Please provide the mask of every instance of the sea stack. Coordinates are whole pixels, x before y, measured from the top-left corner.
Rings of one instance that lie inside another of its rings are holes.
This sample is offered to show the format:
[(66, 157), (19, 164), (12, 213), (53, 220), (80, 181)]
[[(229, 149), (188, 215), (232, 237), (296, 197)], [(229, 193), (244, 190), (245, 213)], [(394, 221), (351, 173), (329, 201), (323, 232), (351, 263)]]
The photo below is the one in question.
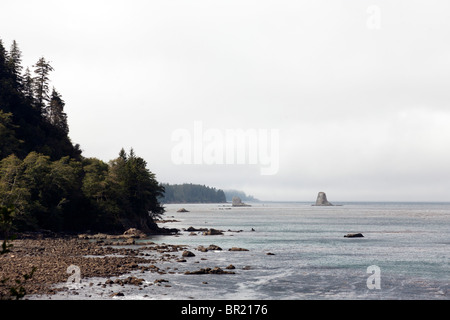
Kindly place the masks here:
[(316, 206), (332, 206), (334, 205), (329, 202), (328, 202), (326, 194), (323, 192), (319, 192), (317, 198), (315, 205)]
[(249, 207), (250, 205), (243, 203), (241, 199), (238, 197), (236, 196), (232, 198), (232, 206), (235, 207)]

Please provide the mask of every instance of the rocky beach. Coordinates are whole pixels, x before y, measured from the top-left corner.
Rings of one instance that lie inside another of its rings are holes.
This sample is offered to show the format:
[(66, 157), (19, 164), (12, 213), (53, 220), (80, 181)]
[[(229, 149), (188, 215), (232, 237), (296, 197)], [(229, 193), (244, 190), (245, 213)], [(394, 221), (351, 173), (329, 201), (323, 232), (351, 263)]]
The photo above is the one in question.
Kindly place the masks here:
[[(14, 240), (9, 252), (0, 256), (0, 299), (11, 299), (11, 288), (19, 289), (21, 287), (25, 290), (26, 296), (34, 294), (44, 294), (51, 295), (65, 288), (55, 289), (52, 285), (67, 282), (71, 275), (68, 271), (69, 266), (77, 266), (82, 273), (83, 278), (100, 277), (108, 278), (139, 270), (143, 272), (161, 272), (151, 263), (172, 258), (167, 252), (176, 252), (181, 248), (177, 246), (156, 245), (152, 247), (150, 243), (143, 242), (140, 246), (132, 248), (120, 247), (114, 247), (110, 245), (119, 244), (123, 246), (128, 246), (134, 243), (134, 239), (129, 240), (91, 239), (75, 236), (59, 236), (55, 237), (27, 238)], [(151, 249), (160, 254), (158, 258), (152, 259), (146, 258), (140, 249), (144, 248)], [(139, 285), (140, 281), (136, 278), (130, 278), (128, 283)], [(25, 280), (24, 275), (31, 273), (35, 269), (30, 278)], [(16, 280), (20, 281), (19, 285)]]
[[(235, 267), (231, 264), (226, 267), (196, 268), (182, 272), (175, 268), (171, 270), (159, 268), (155, 265), (167, 262), (183, 263), (195, 255), (192, 251), (204, 252), (210, 250), (223, 250), (218, 246), (212, 244), (207, 248), (200, 246), (193, 248), (183, 245), (155, 243), (149, 240), (147, 235), (135, 229), (131, 229), (122, 235), (94, 234), (65, 235), (47, 234), (22, 235), (17, 239), (10, 242), (12, 246), (7, 253), (0, 255), (0, 300), (17, 298), (17, 294), (23, 294), (25, 300), (31, 296), (44, 296), (48, 298), (63, 291), (70, 291), (69, 294), (76, 295), (77, 291), (70, 288), (72, 284), (77, 282), (77, 269), (84, 283), (90, 286), (100, 286), (104, 288), (115, 284), (122, 285), (146, 286), (153, 285), (171, 287), (164, 278), (157, 279), (151, 284), (145, 283), (144, 279), (139, 278), (136, 274), (149, 272), (161, 275), (179, 273), (187, 275), (192, 274), (234, 274)], [(109, 297), (124, 296), (121, 291), (109, 293)], [(232, 247), (228, 251), (246, 251), (246, 249)], [(89, 282), (89, 280), (101, 278), (101, 281)], [(119, 277), (124, 275), (129, 277)]]

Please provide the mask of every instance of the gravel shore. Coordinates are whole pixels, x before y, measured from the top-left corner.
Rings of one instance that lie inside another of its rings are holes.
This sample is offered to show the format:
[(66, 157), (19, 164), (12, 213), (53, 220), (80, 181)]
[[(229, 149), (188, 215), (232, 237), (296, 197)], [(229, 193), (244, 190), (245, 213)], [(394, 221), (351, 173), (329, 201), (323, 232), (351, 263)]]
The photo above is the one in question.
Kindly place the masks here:
[[(13, 245), (8, 253), (0, 255), (0, 299), (10, 299), (15, 297), (11, 295), (11, 288), (18, 290), (23, 287), (25, 295), (38, 294), (52, 295), (63, 289), (55, 289), (53, 285), (66, 282), (71, 275), (68, 271), (69, 266), (76, 266), (80, 268), (83, 278), (98, 277), (111, 277), (126, 274), (136, 270), (158, 272), (158, 268), (151, 264), (162, 260), (174, 259), (178, 256), (169, 254), (183, 249), (183, 246), (167, 245), (155, 245), (150, 242), (131, 247), (124, 246), (118, 247), (110, 244), (118, 244), (107, 240), (98, 240), (87, 239), (71, 236), (37, 239), (18, 239), (11, 242)], [(141, 249), (152, 250), (159, 253), (154, 257), (145, 256)], [(35, 267), (35, 271), (30, 279), (25, 280), (23, 275), (31, 272)], [(123, 243), (129, 245), (133, 243), (133, 238)]]

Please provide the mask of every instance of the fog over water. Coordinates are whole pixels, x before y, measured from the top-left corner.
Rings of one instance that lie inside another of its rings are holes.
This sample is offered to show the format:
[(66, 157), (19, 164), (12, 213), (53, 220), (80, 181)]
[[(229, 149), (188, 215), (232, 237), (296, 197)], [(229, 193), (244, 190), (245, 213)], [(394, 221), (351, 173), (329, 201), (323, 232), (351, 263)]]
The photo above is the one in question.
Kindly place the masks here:
[[(341, 201), (449, 201), (450, 121), (450, 42), (450, 3), (446, 1), (371, 1), (351, 0), (343, 2), (330, 0), (310, 1), (236, 1), (166, 1), (122, 0), (103, 1), (5, 0), (1, 2), (0, 36), (7, 49), (14, 38), (23, 52), (23, 66), (31, 66), (43, 55), (55, 69), (51, 76), (52, 84), (65, 99), (71, 139), (82, 146), (84, 156), (110, 160), (116, 157), (121, 148), (134, 148), (137, 155), (142, 156), (160, 181), (170, 183), (197, 183), (225, 189), (240, 189), (260, 199), (279, 201), (310, 201), (320, 191), (328, 191), (330, 200)], [(275, 140), (264, 138), (228, 149), (221, 142), (228, 130), (278, 132)], [(174, 152), (183, 140), (189, 150), (191, 162), (180, 162)], [(232, 158), (231, 149), (248, 156), (242, 163), (225, 161)], [(248, 159), (252, 147), (266, 152), (266, 158)], [(193, 142), (199, 124), (203, 127), (199, 145)], [(182, 140), (175, 134), (181, 131), (190, 135), (190, 139)], [(270, 168), (265, 174), (260, 170)]]

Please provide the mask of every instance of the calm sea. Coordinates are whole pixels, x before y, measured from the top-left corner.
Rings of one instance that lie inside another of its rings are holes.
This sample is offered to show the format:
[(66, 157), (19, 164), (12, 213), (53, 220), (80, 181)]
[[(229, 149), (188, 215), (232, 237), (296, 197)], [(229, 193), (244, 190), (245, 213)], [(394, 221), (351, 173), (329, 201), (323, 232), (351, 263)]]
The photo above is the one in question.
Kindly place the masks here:
[[(166, 205), (165, 219), (178, 220), (163, 225), (172, 228), (213, 228), (225, 231), (224, 235), (205, 236), (201, 234), (193, 235), (186, 231), (177, 236), (158, 236), (151, 240), (159, 243), (187, 245), (195, 255), (186, 262), (162, 262), (157, 266), (171, 273), (160, 275), (152, 272), (135, 274), (149, 284), (162, 277), (170, 287), (153, 285), (145, 287), (127, 286), (115, 288), (87, 285), (91, 282), (104, 282), (104, 279), (84, 279), (81, 285), (51, 299), (82, 299), (86, 298), (109, 299), (111, 292), (123, 292), (124, 296), (113, 299), (259, 299), (281, 300), (304, 299), (450, 299), (450, 203), (341, 203), (342, 206), (316, 207), (308, 203), (251, 203), (251, 207), (233, 208), (229, 205), (219, 204), (200, 204)], [(223, 269), (231, 264), (235, 267), (233, 275), (185, 275), (183, 271), (219, 267)], [(203, 252), (195, 250), (200, 244), (206, 247), (213, 243), (224, 250)], [(362, 233), (364, 238), (344, 238), (347, 233)], [(227, 251), (232, 247), (241, 247), (250, 251)], [(190, 211), (186, 213), (175, 212), (183, 207)]]

